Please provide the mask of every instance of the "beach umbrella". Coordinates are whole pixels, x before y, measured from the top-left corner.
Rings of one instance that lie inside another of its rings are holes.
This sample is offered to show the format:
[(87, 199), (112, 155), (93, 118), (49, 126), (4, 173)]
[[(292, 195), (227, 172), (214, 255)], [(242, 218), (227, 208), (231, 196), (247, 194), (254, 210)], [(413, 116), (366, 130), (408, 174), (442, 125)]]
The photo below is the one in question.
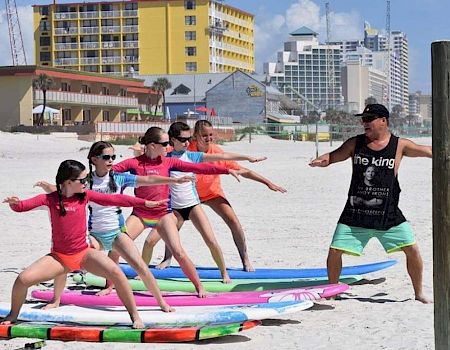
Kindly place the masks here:
[(201, 106), (196, 108), (195, 109), (195, 110), (200, 112), (204, 112), (205, 114), (210, 112), (210, 109), (205, 106)]

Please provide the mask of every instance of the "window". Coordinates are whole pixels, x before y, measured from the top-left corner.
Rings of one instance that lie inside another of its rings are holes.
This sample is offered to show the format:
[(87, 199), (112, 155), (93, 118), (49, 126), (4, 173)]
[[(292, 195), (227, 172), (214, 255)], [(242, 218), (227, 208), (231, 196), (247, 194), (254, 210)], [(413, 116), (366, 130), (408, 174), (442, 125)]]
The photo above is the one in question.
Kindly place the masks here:
[(109, 88), (104, 86), (102, 88), (102, 94), (105, 95), (109, 95)]
[(120, 96), (125, 97), (127, 96), (127, 90), (123, 88), (121, 88), (120, 91)]
[(50, 46), (50, 37), (40, 37), (40, 46)]
[(91, 93), (91, 89), (90, 86), (86, 85), (83, 84), (82, 87), (82, 92), (85, 93)]
[(66, 82), (62, 82), (61, 85), (61, 91), (71, 91), (70, 85)]
[(110, 116), (109, 111), (103, 111), (102, 114), (103, 121), (109, 122), (110, 120)]
[(185, 0), (184, 2), (184, 6), (186, 10), (194, 10), (196, 8), (196, 4), (195, 0)]
[(189, 41), (192, 40), (196, 40), (196, 31), (186, 31), (185, 34), (185, 40)]
[(63, 120), (66, 121), (70, 121), (72, 120), (71, 115), (71, 109), (63, 109), (62, 112), (63, 116)]
[(49, 52), (40, 52), (40, 61), (50, 61), (51, 59), (51, 53)]
[(121, 111), (120, 114), (120, 121), (122, 122), (126, 122), (127, 120), (127, 113), (125, 111)]
[(41, 21), (39, 27), (40, 31), (49, 31), (50, 29), (50, 25), (49, 21)]
[(83, 124), (90, 123), (92, 121), (91, 118), (91, 110), (83, 110)]
[(197, 71), (197, 63), (195, 62), (186, 62), (185, 67), (187, 72), (193, 72)]
[(40, 9), (41, 15), (44, 16), (48, 16), (49, 12), (49, 7), (47, 6), (42, 6)]
[(185, 25), (195, 25), (196, 23), (196, 16), (185, 16)]
[(190, 56), (196, 56), (197, 54), (196, 47), (186, 47), (185, 50), (185, 55)]

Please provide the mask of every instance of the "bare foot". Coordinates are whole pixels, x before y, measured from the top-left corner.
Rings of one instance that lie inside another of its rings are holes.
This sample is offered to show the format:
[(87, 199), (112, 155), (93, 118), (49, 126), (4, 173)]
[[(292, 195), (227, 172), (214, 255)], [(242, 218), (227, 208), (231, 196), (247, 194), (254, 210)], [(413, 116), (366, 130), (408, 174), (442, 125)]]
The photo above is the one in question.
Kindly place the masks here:
[(223, 274), (222, 281), (225, 284), (230, 284), (232, 282), (230, 277), (229, 277), (228, 273), (224, 275)]
[(207, 293), (204, 289), (202, 285), (201, 286), (201, 287), (197, 289), (197, 293), (199, 298), (206, 298), (207, 294)]
[(52, 302), (45, 305), (40, 309), (43, 310), (47, 310), (55, 308), (57, 308), (61, 305), (60, 304), (59, 302)]
[(171, 306), (166, 303), (166, 304), (160, 306), (161, 310), (164, 312), (175, 312), (175, 309), (171, 307)]
[(17, 317), (14, 317), (9, 314), (9, 315), (6, 316), (0, 323), (0, 325), (10, 325), (16, 322), (17, 321)]
[(111, 287), (107, 287), (109, 288), (106, 288), (96, 293), (97, 296), (104, 296), (109, 295), (112, 291), (113, 288)]
[(248, 260), (243, 263), (243, 267), (244, 271), (251, 272), (255, 272), (255, 270), (249, 260)]
[(427, 298), (422, 294), (418, 295), (416, 295), (415, 300), (419, 301), (425, 304), (428, 304), (433, 303), (433, 300)]
[(163, 261), (154, 267), (157, 269), (162, 270), (168, 267), (170, 267), (171, 261), (171, 259), (166, 259), (168, 260), (163, 260)]
[(141, 318), (140, 317), (136, 317), (133, 321), (133, 323), (132, 328), (137, 329), (141, 329), (145, 328), (144, 324)]

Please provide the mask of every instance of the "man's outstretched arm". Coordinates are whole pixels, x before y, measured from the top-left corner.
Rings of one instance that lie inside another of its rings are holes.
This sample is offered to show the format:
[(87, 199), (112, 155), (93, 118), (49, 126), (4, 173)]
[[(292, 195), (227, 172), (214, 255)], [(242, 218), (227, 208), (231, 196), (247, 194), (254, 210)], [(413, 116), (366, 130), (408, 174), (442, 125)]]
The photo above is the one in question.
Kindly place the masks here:
[(404, 156), (413, 157), (423, 157), (432, 158), (432, 147), (430, 146), (419, 145), (408, 139), (401, 139), (401, 143), (403, 147), (403, 152), (402, 152)]
[(329, 153), (324, 154), (313, 160), (309, 164), (309, 166), (314, 167), (326, 167), (331, 164), (343, 161), (351, 157), (352, 157), (355, 146), (356, 139), (353, 137), (344, 142), (339, 148)]

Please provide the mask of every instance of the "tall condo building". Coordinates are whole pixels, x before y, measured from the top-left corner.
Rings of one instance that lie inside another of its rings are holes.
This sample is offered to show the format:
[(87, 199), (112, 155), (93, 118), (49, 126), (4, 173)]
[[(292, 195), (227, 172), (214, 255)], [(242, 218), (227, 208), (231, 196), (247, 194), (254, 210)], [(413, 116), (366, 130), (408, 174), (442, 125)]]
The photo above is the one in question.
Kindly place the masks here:
[[(398, 31), (392, 31), (390, 37), (390, 47), (391, 51), (390, 64), (390, 76), (388, 77), (390, 81), (390, 104), (391, 108), (399, 104), (402, 107), (404, 114), (408, 114), (409, 108), (409, 71), (408, 48), (408, 41), (405, 33)], [(374, 52), (383, 52), (385, 56), (383, 65), (387, 65), (387, 39), (386, 35), (371, 27), (369, 23), (365, 21), (364, 40), (364, 46)], [(378, 53), (378, 61), (383, 61), (382, 57)], [(387, 68), (383, 69), (387, 72)]]
[(291, 33), (288, 41), (284, 43), (284, 50), (277, 53), (277, 62), (270, 62), (264, 63), (264, 74), (268, 75), (273, 83), (287, 96), (301, 104), (305, 112), (315, 109), (319, 109), (323, 110), (342, 105), (343, 101), (341, 90), (340, 45), (326, 45), (320, 44), (317, 37), (317, 33), (306, 27), (302, 27)]
[(134, 75), (230, 72), (240, 69), (246, 72), (253, 72), (255, 67), (254, 50), (254, 15), (227, 5), (217, 0), (123, 0), (119, 1), (86, 2), (62, 4), (34, 5), (34, 31), (36, 64), (38, 65), (117, 75)]

